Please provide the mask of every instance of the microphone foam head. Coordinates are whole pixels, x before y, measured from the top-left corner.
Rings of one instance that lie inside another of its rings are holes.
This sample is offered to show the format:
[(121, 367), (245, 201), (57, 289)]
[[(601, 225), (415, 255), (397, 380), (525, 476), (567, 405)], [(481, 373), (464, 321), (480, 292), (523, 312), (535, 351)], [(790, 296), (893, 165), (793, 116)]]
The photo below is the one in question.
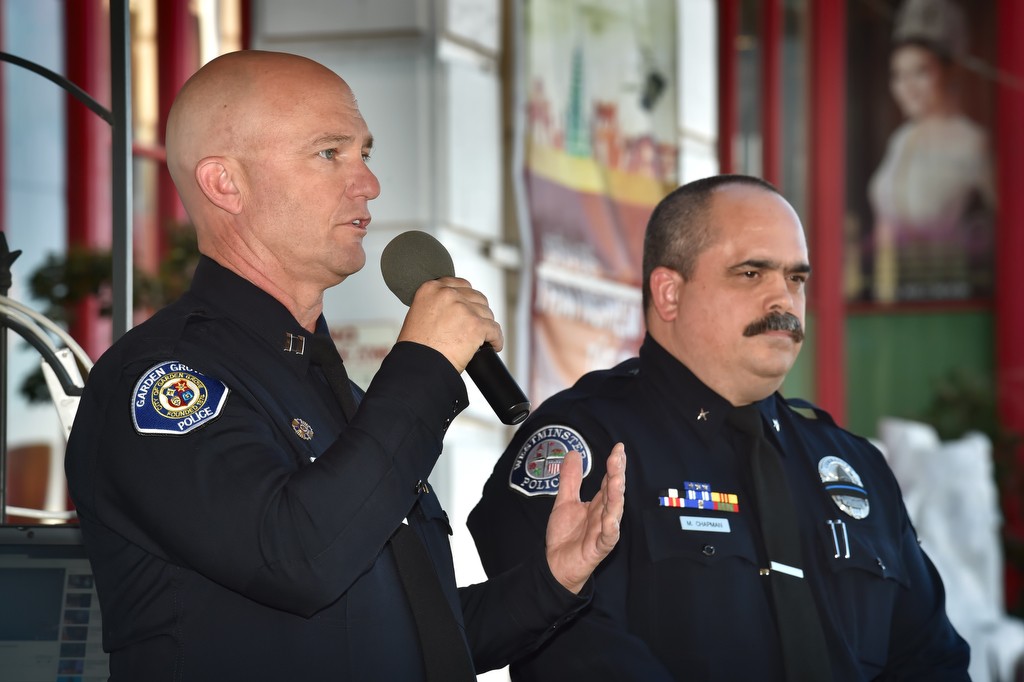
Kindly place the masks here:
[(382, 252), (381, 259), (381, 270), (386, 286), (405, 304), (410, 306), (418, 288), (427, 281), (455, 274), (453, 262), (447, 250), (436, 238), (425, 232), (413, 230), (402, 233), (390, 241)]

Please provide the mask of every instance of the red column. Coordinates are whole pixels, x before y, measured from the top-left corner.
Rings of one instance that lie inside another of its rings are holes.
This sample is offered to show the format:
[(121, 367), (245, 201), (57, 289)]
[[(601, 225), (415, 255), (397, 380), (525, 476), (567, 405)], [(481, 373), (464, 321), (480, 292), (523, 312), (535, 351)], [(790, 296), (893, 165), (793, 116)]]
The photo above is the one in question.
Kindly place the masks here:
[(241, 48), (246, 50), (251, 49), (252, 19), (251, 0), (240, 0), (241, 22), (242, 33), (241, 38)]
[[(82, 247), (110, 249), (112, 233), (111, 183), (111, 130), (108, 124), (73, 97), (66, 96), (67, 137), (66, 152), (68, 236), (69, 248)], [(109, 20), (102, 0), (79, 0), (65, 3), (66, 76), (104, 106), (110, 107)], [(110, 343), (110, 322), (108, 318), (101, 318), (99, 301), (93, 297), (76, 306), (70, 331), (90, 356), (96, 358)]]
[(782, 11), (780, 0), (762, 0), (762, 51), (761, 72), (762, 94), (761, 98), (762, 110), (762, 177), (781, 189), (781, 153), (782, 145), (780, 120), (781, 114), (781, 63)]
[(735, 164), (733, 156), (733, 142), (736, 131), (738, 118), (737, 75), (737, 62), (736, 41), (739, 29), (739, 0), (718, 0), (718, 81), (719, 85), (718, 98), (719, 103), (718, 120), (718, 152), (720, 172), (724, 174), (735, 172)]
[[(1005, 428), (1024, 438), (1024, 295), (1019, 282), (1019, 262), (1024, 250), (1024, 198), (1019, 190), (1024, 184), (1024, 168), (1020, 162), (1024, 150), (1024, 91), (1020, 85), (1024, 80), (1024, 41), (1020, 40), (1019, 31), (1024, 22), (1024, 5), (1017, 0), (1001, 0), (998, 5), (996, 42), (998, 71), (1004, 77), (995, 81), (998, 85), (995, 139), (999, 209), (996, 226), (996, 287), (995, 298), (997, 395), (999, 415)], [(1024, 539), (1024, 499), (1008, 499), (1004, 505), (1009, 533)], [(1018, 603), (1024, 579), (1019, 572), (1007, 571), (1007, 603), (1011, 605)], [(1020, 447), (1015, 456), (1018, 468), (1024, 467), (1024, 447)]]
[(845, 421), (845, 304), (842, 288), (842, 228), (845, 209), (845, 96), (846, 0), (810, 3), (811, 19), (810, 122), (811, 126), (809, 191), (810, 201), (809, 248), (816, 276), (811, 278), (810, 304), (815, 314), (813, 334), (815, 339), (815, 401), (841, 423)]
[[(189, 9), (189, 4), (178, 0), (158, 0), (157, 19), (160, 29), (157, 34), (158, 58), (158, 77), (159, 145), (164, 145), (168, 112), (179, 89), (198, 67), (198, 41), (196, 33), (196, 21)], [(159, 172), (157, 206), (158, 226), (161, 236), (161, 252), (167, 248), (166, 231), (169, 225), (175, 225), (187, 221), (187, 217), (166, 167), (166, 163), (161, 163)]]

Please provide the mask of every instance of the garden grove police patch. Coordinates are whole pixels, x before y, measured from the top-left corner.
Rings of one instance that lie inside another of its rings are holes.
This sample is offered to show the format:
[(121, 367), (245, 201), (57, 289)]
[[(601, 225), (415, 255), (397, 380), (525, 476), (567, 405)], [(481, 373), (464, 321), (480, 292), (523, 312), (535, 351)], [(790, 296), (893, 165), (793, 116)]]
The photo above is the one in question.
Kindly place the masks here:
[(528, 496), (549, 495), (556, 495), (558, 491), (560, 467), (567, 453), (572, 450), (579, 452), (582, 458), (583, 472), (585, 478), (590, 472), (592, 463), (590, 449), (579, 433), (568, 427), (560, 425), (550, 425), (537, 430), (526, 440), (513, 462), (509, 480), (511, 488)]
[(144, 434), (185, 434), (215, 419), (220, 414), (230, 390), (221, 382), (204, 375), (179, 362), (166, 361), (156, 365), (143, 374), (136, 385), (132, 397), (132, 417), (137, 432)]

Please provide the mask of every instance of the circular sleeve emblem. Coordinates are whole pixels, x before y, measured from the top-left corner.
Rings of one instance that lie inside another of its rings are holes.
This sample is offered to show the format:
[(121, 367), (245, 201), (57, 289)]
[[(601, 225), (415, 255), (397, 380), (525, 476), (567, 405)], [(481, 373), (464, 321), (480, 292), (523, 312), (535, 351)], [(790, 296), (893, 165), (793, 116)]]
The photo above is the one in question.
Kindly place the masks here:
[(589, 447), (584, 439), (577, 431), (562, 425), (550, 425), (537, 430), (525, 441), (513, 462), (509, 479), (510, 488), (528, 496), (556, 495), (558, 491), (560, 467), (567, 453), (572, 450), (579, 452), (582, 458), (584, 478), (588, 475), (592, 467), (592, 459)]
[(222, 382), (204, 375), (181, 363), (174, 361), (165, 361), (154, 366), (145, 372), (137, 383), (133, 392), (132, 418), (137, 432), (144, 434), (165, 434), (180, 435), (191, 431), (215, 419), (223, 409), (229, 390)]

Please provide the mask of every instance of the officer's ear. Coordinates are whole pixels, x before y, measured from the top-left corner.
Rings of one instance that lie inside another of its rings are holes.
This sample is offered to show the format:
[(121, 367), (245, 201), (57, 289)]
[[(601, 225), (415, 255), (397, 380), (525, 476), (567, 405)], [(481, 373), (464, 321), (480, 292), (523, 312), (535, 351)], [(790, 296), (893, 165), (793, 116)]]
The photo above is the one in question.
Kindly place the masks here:
[(240, 213), (242, 208), (241, 193), (232, 170), (234, 166), (229, 159), (222, 157), (206, 157), (197, 164), (195, 175), (198, 186), (209, 201), (226, 212), (236, 215)]
[(678, 316), (679, 301), (681, 288), (685, 283), (683, 277), (675, 270), (662, 266), (658, 266), (652, 270), (649, 281), (651, 294), (650, 305), (658, 318), (665, 322), (670, 322)]

